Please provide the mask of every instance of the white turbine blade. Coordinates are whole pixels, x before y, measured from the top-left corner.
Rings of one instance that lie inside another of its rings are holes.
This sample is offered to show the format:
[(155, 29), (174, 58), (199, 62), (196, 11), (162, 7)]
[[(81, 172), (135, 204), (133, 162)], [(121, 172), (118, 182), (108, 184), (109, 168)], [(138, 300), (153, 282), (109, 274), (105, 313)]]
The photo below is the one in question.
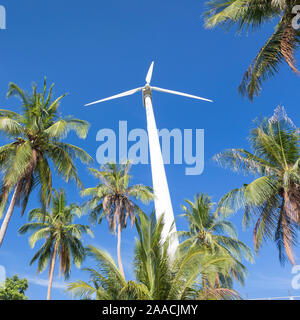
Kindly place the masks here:
[(200, 97), (197, 96), (184, 93), (171, 90), (159, 88), (157, 87), (152, 87), (151, 85), (151, 89), (157, 91), (166, 93), (170, 93), (171, 94), (183, 96), (196, 99), (210, 102), (214, 102), (212, 100)]
[(142, 87), (141, 87), (139, 88), (138, 88), (128, 91), (112, 96), (107, 98), (90, 103), (85, 105), (86, 106), (88, 106), (103, 102), (119, 98), (127, 96), (132, 95), (142, 90)]
[(149, 69), (146, 79), (146, 83), (149, 84), (151, 83), (153, 71), (154, 65), (154, 61), (153, 61)]

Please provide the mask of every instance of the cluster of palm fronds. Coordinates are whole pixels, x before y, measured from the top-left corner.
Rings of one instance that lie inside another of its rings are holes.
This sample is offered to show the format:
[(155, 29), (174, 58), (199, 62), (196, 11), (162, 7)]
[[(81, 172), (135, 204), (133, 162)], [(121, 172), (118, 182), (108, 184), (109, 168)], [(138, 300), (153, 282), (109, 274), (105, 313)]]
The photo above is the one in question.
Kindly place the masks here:
[(244, 28), (248, 31), (250, 29), (255, 30), (259, 28), (264, 24), (272, 21), (276, 21), (275, 31), (261, 48), (246, 72), (239, 87), (239, 91), (242, 95), (246, 95), (251, 100), (260, 94), (262, 85), (267, 79), (278, 73), (280, 64), (285, 61), (296, 74), (300, 74), (296, 67), (295, 56), (295, 51), (298, 49), (300, 41), (300, 30), (293, 29), (292, 22), (295, 17), (293, 9), (296, 5), (300, 5), (300, 0), (207, 0), (208, 9), (206, 15), (206, 28), (213, 28), (217, 26), (230, 27), (236, 26), (240, 33)]
[(235, 269), (235, 265), (243, 266), (228, 252), (217, 250), (211, 251), (200, 245), (194, 245), (187, 248), (178, 248), (175, 256), (171, 261), (168, 252), (169, 241), (162, 242), (163, 217), (156, 222), (153, 214), (149, 217), (141, 212), (136, 219), (136, 225), (139, 236), (136, 240), (134, 264), (135, 280), (127, 282), (110, 255), (106, 252), (91, 246), (88, 247), (88, 254), (96, 261), (97, 269), (88, 268), (84, 269), (90, 274), (90, 282), (78, 281), (70, 284), (68, 288), (75, 295), (85, 299), (95, 298), (101, 300), (154, 300), (225, 299), (240, 299), (238, 294), (226, 280), (231, 279), (233, 270), (239, 273), (241, 281), (244, 277), (244, 270)]
[(219, 210), (230, 207), (235, 211), (244, 207), (244, 225), (248, 226), (254, 217), (258, 217), (254, 228), (254, 240), (256, 252), (261, 247), (263, 240), (271, 239), (277, 243), (280, 261), (285, 262), (285, 252), (292, 265), (294, 261), (293, 247), (296, 243), (297, 234), (300, 224), (300, 157), (299, 146), (300, 138), (299, 131), (286, 115), (283, 108), (279, 106), (271, 119), (265, 119), (261, 122), (251, 131), (250, 141), (254, 154), (243, 149), (231, 149), (217, 155), (216, 159), (221, 165), (230, 167), (234, 170), (258, 176), (254, 181), (230, 192), (221, 199), (219, 205)]
[(21, 101), (22, 113), (20, 114), (7, 110), (0, 110), (0, 131), (13, 141), (6, 145), (0, 147), (0, 167), (3, 175), (2, 180), (1, 194), (0, 219), (7, 204), (9, 194), (13, 191), (13, 196), (0, 231), (0, 247), (3, 241), (8, 225), (10, 219), (16, 204), (22, 203), (22, 214), (24, 213), (31, 193), (35, 187), (39, 186), (40, 192), (40, 199), (44, 208), (49, 207), (52, 190), (52, 174), (50, 160), (55, 167), (57, 173), (67, 181), (74, 179), (79, 186), (82, 186), (76, 167), (74, 163), (74, 159), (78, 159), (84, 163), (89, 163), (93, 160), (85, 151), (77, 147), (61, 141), (67, 134), (70, 130), (74, 130), (80, 138), (86, 138), (89, 126), (86, 121), (72, 118), (61, 118), (58, 112), (59, 103), (65, 96), (65, 94), (54, 100), (52, 96), (53, 84), (46, 96), (46, 79), (44, 82), (43, 93), (38, 93), (36, 85), (33, 85), (33, 91), (31, 95), (27, 94), (15, 84), (11, 83), (8, 90), (7, 97), (17, 96)]
[[(75, 295), (86, 299), (90, 298), (114, 300), (119, 299), (151, 299), (155, 300), (176, 299), (231, 299), (240, 298), (232, 288), (234, 279), (243, 283), (246, 275), (246, 269), (241, 260), (245, 258), (252, 260), (252, 256), (248, 247), (237, 239), (234, 226), (211, 210), (213, 205), (206, 195), (197, 196), (195, 203), (189, 202), (194, 209), (193, 213), (198, 225), (189, 219), (191, 231), (178, 234), (186, 239), (178, 248), (174, 260), (169, 257), (169, 239), (163, 242), (161, 234), (163, 227), (163, 217), (156, 222), (153, 213), (150, 219), (137, 205), (132, 202), (131, 198), (148, 201), (154, 197), (150, 189), (141, 185), (128, 187), (129, 179), (129, 163), (123, 165), (107, 164), (102, 171), (92, 170), (94, 174), (100, 179), (101, 183), (95, 188), (86, 189), (83, 194), (92, 197), (87, 203), (92, 221), (99, 223), (106, 215), (111, 231), (116, 233), (118, 228), (118, 268), (110, 255), (96, 248), (89, 246), (88, 253), (97, 261), (98, 269), (85, 268), (90, 275), (91, 279), (89, 283), (80, 281), (70, 284), (69, 288)], [(126, 225), (126, 220), (130, 216), (130, 208), (134, 208), (133, 215), (139, 238), (136, 242), (134, 265), (135, 280), (126, 282), (122, 264), (120, 247), (121, 231)], [(204, 232), (206, 241), (200, 242), (196, 241)], [(185, 214), (188, 218), (192, 216), (188, 209), (183, 207)], [(170, 238), (175, 235), (170, 234)]]

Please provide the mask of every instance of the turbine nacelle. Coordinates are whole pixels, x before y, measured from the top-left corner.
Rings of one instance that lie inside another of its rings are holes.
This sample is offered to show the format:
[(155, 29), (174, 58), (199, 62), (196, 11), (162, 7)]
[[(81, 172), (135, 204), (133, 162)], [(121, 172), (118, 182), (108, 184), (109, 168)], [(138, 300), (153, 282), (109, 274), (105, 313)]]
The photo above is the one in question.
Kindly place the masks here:
[(143, 95), (143, 99), (144, 105), (145, 107), (145, 101), (146, 97), (150, 97), (152, 100), (152, 86), (151, 88), (150, 84), (146, 84), (143, 88), (142, 91)]
[(152, 97), (152, 91), (156, 91), (166, 93), (182, 96), (186, 97), (205, 101), (209, 102), (213, 102), (212, 100), (193, 95), (188, 94), (172, 90), (165, 89), (157, 87), (150, 86), (150, 85), (152, 78), (154, 66), (154, 62), (153, 61), (148, 71), (146, 78), (146, 83), (144, 87), (141, 87), (124, 92), (110, 97), (93, 102), (85, 105), (86, 106), (88, 106), (107, 101), (120, 98), (127, 96), (129, 96), (141, 91), (143, 92), (143, 98), (145, 99), (146, 95)]

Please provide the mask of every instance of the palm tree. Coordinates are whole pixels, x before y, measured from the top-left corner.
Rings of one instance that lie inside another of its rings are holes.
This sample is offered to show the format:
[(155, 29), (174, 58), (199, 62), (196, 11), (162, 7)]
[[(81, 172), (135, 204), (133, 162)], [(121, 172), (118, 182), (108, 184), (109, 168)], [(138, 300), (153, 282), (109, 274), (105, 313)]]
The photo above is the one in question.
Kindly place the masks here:
[[(213, 212), (214, 203), (212, 202), (210, 197), (205, 194), (197, 194), (194, 201), (185, 200), (188, 206), (182, 206), (184, 213), (180, 216), (187, 218), (189, 225), (189, 231), (185, 231), (179, 232), (179, 235), (185, 239), (180, 246), (183, 251), (192, 247), (197, 246), (208, 249), (210, 253), (221, 252), (232, 257), (232, 278), (237, 279), (244, 284), (245, 273), (246, 269), (242, 262), (243, 257), (244, 258), (253, 263), (253, 256), (249, 247), (242, 242), (238, 240), (236, 230), (233, 224), (217, 212)], [(231, 277), (227, 279), (223, 279), (224, 284), (231, 286), (232, 284), (232, 280)], [(222, 274), (220, 276), (218, 280), (222, 280)]]
[(24, 234), (28, 232), (33, 232), (29, 240), (31, 248), (34, 248), (36, 244), (39, 240), (45, 239), (45, 242), (34, 256), (30, 263), (31, 264), (38, 260), (38, 273), (43, 271), (49, 263), (49, 283), (47, 297), (49, 301), (51, 297), (51, 291), (55, 266), (56, 260), (59, 256), (59, 261), (60, 275), (62, 272), (66, 279), (69, 278), (71, 270), (71, 257), (73, 257), (73, 263), (79, 268), (85, 257), (85, 250), (81, 241), (82, 235), (87, 234), (94, 236), (88, 225), (74, 224), (74, 219), (81, 216), (81, 207), (75, 204), (71, 204), (67, 207), (65, 191), (61, 190), (58, 192), (54, 189), (52, 203), (52, 210), (45, 215), (42, 208), (33, 209), (29, 214), (29, 222), (19, 229), (19, 234)]
[(247, 174), (253, 174), (257, 178), (252, 182), (231, 191), (220, 200), (219, 209), (229, 207), (236, 211), (241, 208), (245, 208), (243, 223), (246, 227), (257, 216), (257, 220), (254, 229), (254, 241), (256, 253), (259, 249), (263, 241), (269, 239), (273, 240), (277, 243), (280, 261), (284, 264), (286, 253), (290, 262), (294, 265), (294, 256), (292, 248), (296, 241), (296, 230), (300, 224), (300, 163), (299, 140), (299, 131), (287, 116), (283, 108), (277, 108), (273, 117), (269, 119), (265, 119), (258, 123), (258, 126), (251, 131), (250, 140), (253, 153), (243, 149), (232, 149), (218, 154), (215, 158), (219, 164), (237, 171), (241, 171)]
[(121, 233), (124, 228), (126, 228), (128, 219), (129, 217), (133, 226), (135, 219), (135, 215), (140, 209), (138, 205), (134, 203), (131, 199), (139, 200), (143, 203), (147, 203), (154, 198), (151, 188), (143, 185), (137, 185), (129, 186), (130, 178), (129, 174), (130, 164), (128, 161), (126, 164), (118, 165), (114, 163), (109, 163), (103, 166), (101, 171), (94, 169), (90, 169), (90, 171), (96, 178), (100, 179), (100, 184), (93, 188), (85, 189), (82, 193), (83, 196), (90, 196), (91, 198), (87, 203), (88, 207), (91, 209), (90, 216), (93, 222), (101, 223), (103, 216), (104, 216), (108, 219), (110, 231), (118, 235), (117, 253), (118, 257), (118, 264), (123, 277), (125, 278), (121, 255)]
[(126, 281), (109, 254), (91, 246), (89, 248), (89, 252), (97, 263), (98, 269), (86, 269), (89, 273), (91, 278), (90, 282), (79, 281), (69, 284), (68, 289), (77, 296), (86, 299), (95, 298), (101, 300), (161, 300), (216, 299), (238, 299), (239, 297), (235, 291), (229, 288), (225, 288), (209, 286), (203, 289), (201, 280), (206, 279), (207, 285), (214, 277), (216, 272), (225, 274), (228, 273), (228, 267), (231, 262), (226, 255), (216, 254), (211, 254), (206, 250), (194, 248), (183, 254), (176, 253), (176, 258), (172, 263), (169, 258), (168, 253), (169, 240), (162, 242), (163, 217), (156, 223), (153, 213), (150, 218), (141, 212), (136, 219), (136, 226), (138, 231), (139, 237), (136, 242), (134, 265), (134, 269), (136, 280), (127, 282)]
[(134, 262), (136, 278), (147, 287), (153, 300), (184, 300), (207, 299), (236, 299), (240, 297), (232, 288), (223, 287), (215, 281), (217, 273), (227, 278), (230, 276), (233, 260), (229, 255), (219, 251), (212, 252), (200, 246), (192, 246), (187, 250), (182, 250), (181, 246), (177, 250), (174, 261), (169, 259), (168, 250), (169, 243), (168, 239), (162, 244), (161, 235), (163, 227), (163, 218), (156, 222), (153, 213), (149, 219), (144, 213), (140, 213), (136, 222), (139, 237), (136, 241), (135, 256)]
[(22, 216), (24, 213), (31, 193), (35, 186), (40, 186), (40, 196), (42, 205), (45, 209), (49, 204), (52, 187), (52, 173), (49, 161), (51, 161), (55, 168), (57, 173), (67, 181), (71, 179), (75, 180), (78, 186), (82, 186), (73, 160), (78, 159), (84, 163), (88, 163), (93, 160), (85, 151), (76, 146), (62, 142), (70, 130), (74, 130), (78, 136), (83, 139), (87, 136), (89, 125), (86, 121), (72, 118), (73, 117), (62, 118), (58, 112), (59, 104), (62, 99), (66, 96), (65, 94), (54, 100), (52, 92), (54, 84), (51, 86), (48, 94), (46, 94), (46, 78), (45, 80), (42, 94), (37, 92), (37, 86), (33, 84), (33, 91), (31, 95), (27, 94), (14, 83), (10, 83), (7, 98), (14, 96), (21, 99), (22, 112), (20, 114), (7, 110), (0, 110), (0, 131), (13, 142), (0, 147), (0, 168), (3, 174), (2, 183), (0, 218), (2, 217), (10, 192), (14, 190), (12, 198), (0, 230), (0, 246), (1, 246), (5, 236), (9, 222), (13, 213), (16, 204), (22, 203)]
[(292, 23), (295, 16), (293, 13), (293, 7), (300, 4), (299, 0), (208, 0), (208, 9), (206, 13), (206, 28), (212, 28), (218, 26), (225, 26), (230, 27), (237, 26), (239, 32), (246, 28), (247, 32), (250, 28), (253, 30), (258, 29), (265, 24), (273, 20), (277, 21), (274, 33), (269, 38), (260, 50), (248, 69), (245, 73), (242, 81), (239, 87), (239, 92), (243, 95), (247, 95), (252, 102), (254, 97), (260, 95), (262, 83), (279, 72), (279, 67), (282, 61), (286, 61), (290, 68), (297, 74), (300, 74), (295, 65), (295, 51), (298, 47), (300, 42), (300, 31), (293, 28)]

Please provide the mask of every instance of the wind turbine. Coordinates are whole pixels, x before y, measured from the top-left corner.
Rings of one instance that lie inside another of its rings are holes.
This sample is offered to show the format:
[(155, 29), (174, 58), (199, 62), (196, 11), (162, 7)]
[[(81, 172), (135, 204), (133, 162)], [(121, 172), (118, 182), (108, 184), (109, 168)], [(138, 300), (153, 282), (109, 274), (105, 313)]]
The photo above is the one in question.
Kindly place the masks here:
[(147, 125), (150, 153), (153, 186), (155, 197), (155, 208), (157, 221), (164, 213), (164, 227), (162, 231), (162, 241), (166, 240), (169, 234), (173, 234), (170, 240), (169, 254), (172, 258), (179, 244), (178, 238), (176, 232), (176, 228), (171, 200), (166, 175), (164, 165), (155, 118), (153, 113), (152, 96), (152, 91), (162, 92), (210, 102), (212, 102), (212, 100), (176, 91), (155, 87), (150, 85), (152, 78), (154, 63), (153, 61), (146, 76), (146, 84), (142, 87), (127, 91), (107, 98), (90, 103), (84, 106), (88, 106), (115, 99), (132, 95), (142, 91), (144, 106), (146, 109), (147, 121)]

